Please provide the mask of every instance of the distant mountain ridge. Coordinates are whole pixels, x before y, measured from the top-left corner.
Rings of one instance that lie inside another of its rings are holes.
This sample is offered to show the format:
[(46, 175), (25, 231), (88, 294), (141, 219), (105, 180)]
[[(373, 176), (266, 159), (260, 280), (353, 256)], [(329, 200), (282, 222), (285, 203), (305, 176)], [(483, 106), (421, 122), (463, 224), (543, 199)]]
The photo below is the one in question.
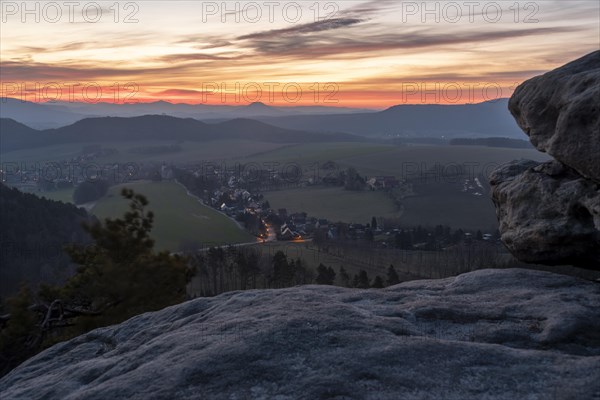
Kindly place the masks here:
[(461, 137), (507, 137), (524, 139), (525, 137), (508, 111), (508, 99), (499, 99), (492, 101), (476, 104), (454, 105), (398, 105), (379, 112), (351, 114), (300, 116), (262, 117), (256, 118), (264, 122), (284, 128), (293, 127), (300, 130), (326, 132), (331, 131), (342, 132), (371, 137), (442, 137), (446, 138)]
[(94, 104), (80, 103), (66, 103), (40, 104), (23, 102), (13, 99), (0, 99), (0, 117), (11, 118), (28, 126), (38, 129), (43, 126), (60, 129), (88, 118), (117, 117), (126, 118), (155, 115), (159, 115), (208, 122), (213, 125), (226, 121), (242, 118), (255, 120), (283, 129), (319, 133), (327, 132), (342, 133), (378, 138), (403, 137), (421, 138), (425, 137), (449, 139), (456, 138), (506, 137), (516, 139), (525, 139), (524, 135), (508, 111), (508, 98), (475, 104), (453, 105), (397, 105), (382, 111), (325, 107), (272, 107), (259, 102), (244, 106), (174, 104), (163, 101), (152, 103), (126, 104), (122, 105), (103, 103)]
[(147, 103), (118, 104), (103, 102), (94, 103), (78, 102), (57, 102), (37, 103), (11, 98), (0, 98), (0, 118), (10, 118), (37, 129), (43, 129), (56, 128), (71, 124), (84, 118), (109, 116), (116, 117), (131, 117), (147, 115), (168, 115), (181, 118), (191, 118), (203, 120), (225, 120), (239, 118), (251, 118), (261, 116), (266, 117), (291, 115), (326, 114), (373, 112), (374, 110), (339, 107), (317, 106), (300, 106), (280, 107), (270, 106), (260, 102), (252, 103), (248, 105), (219, 105), (172, 103), (165, 101), (159, 101)]
[(35, 130), (11, 119), (0, 118), (0, 150), (3, 152), (21, 149), (67, 143), (90, 143), (106, 141), (114, 141), (119, 142), (149, 140), (182, 141), (207, 141), (233, 139), (243, 139), (279, 143), (295, 143), (341, 141), (362, 141), (366, 138), (343, 133), (326, 134), (288, 129), (272, 126), (259, 121), (248, 119), (237, 119), (214, 124), (210, 124), (190, 118), (185, 119), (162, 115), (146, 115), (146, 116), (126, 118), (120, 117), (107, 117), (87, 118), (70, 125), (55, 129)]

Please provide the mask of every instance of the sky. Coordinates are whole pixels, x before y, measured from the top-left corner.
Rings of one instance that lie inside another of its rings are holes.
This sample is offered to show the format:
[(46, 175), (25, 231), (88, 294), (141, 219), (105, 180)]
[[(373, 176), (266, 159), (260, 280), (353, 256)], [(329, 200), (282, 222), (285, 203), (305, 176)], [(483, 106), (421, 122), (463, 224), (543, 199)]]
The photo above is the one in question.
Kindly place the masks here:
[(399, 104), (464, 104), (509, 97), (519, 83), (600, 48), (600, 7), (598, 1), (365, 1), (156, 1), (118, 2), (2, 1), (0, 31), (0, 78), (3, 96), (33, 101), (144, 102), (161, 100), (178, 103), (243, 105), (258, 101), (277, 106), (329, 106), (380, 109)]

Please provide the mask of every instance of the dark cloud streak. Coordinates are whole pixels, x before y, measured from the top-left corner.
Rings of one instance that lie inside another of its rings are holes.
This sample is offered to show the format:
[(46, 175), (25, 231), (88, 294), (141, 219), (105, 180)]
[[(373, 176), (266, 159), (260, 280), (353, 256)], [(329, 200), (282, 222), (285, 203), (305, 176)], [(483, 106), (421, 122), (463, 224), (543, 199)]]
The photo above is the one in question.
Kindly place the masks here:
[(326, 20), (313, 22), (296, 26), (289, 28), (279, 29), (259, 32), (238, 37), (237, 40), (259, 39), (286, 36), (291, 36), (301, 34), (308, 34), (332, 30), (358, 24), (363, 20), (352, 18), (335, 18)]
[(475, 32), (450, 35), (446, 33), (431, 34), (421, 30), (408, 31), (404, 33), (378, 33), (369, 35), (364, 32), (354, 38), (350, 35), (315, 34), (308, 37), (295, 35), (275, 35), (264, 32), (243, 37), (249, 40), (245, 45), (258, 53), (273, 56), (291, 56), (299, 58), (335, 57), (353, 53), (379, 53), (383, 51), (417, 49), (458, 45), (474, 43), (489, 43), (492, 47), (495, 41), (532, 36), (579, 31), (583, 28), (567, 27), (555, 27), (553, 28), (538, 28), (504, 31)]
[(3, 61), (1, 64), (2, 81), (60, 81), (67, 82), (100, 80), (108, 78), (121, 77), (126, 77), (139, 78), (145, 75), (168, 73), (172, 73), (181, 69), (181, 67), (172, 66), (161, 68), (112, 68), (90, 67), (82, 64), (62, 65), (58, 66), (49, 64), (41, 63), (10, 61)]

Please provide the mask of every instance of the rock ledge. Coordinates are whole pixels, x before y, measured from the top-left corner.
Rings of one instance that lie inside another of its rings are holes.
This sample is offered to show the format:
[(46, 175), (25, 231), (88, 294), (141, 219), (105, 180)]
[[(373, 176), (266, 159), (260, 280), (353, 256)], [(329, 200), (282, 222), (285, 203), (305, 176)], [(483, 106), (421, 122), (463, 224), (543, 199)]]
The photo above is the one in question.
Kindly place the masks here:
[(509, 270), (483, 270), (441, 280), (415, 281), (380, 290), (359, 290), (325, 286), (304, 286), (278, 290), (261, 290), (229, 293), (213, 298), (197, 299), (156, 312), (137, 316), (119, 325), (96, 330), (67, 342), (56, 345), (21, 365), (0, 381), (2, 399), (209, 399), (479, 399), (590, 399), (600, 395), (600, 383), (595, 372), (600, 371), (600, 284), (571, 277), (532, 270), (513, 269)]

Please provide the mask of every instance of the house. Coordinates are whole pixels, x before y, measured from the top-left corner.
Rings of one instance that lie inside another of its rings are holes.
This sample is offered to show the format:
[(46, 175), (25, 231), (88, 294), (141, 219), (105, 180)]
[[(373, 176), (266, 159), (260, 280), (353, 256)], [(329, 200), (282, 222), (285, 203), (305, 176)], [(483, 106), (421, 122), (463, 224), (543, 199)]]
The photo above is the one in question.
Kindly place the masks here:
[(391, 189), (400, 187), (400, 181), (396, 177), (392, 176), (377, 176), (371, 178), (367, 180), (367, 183), (372, 190)]
[(291, 227), (286, 224), (285, 224), (281, 226), (281, 232), (279, 236), (281, 240), (292, 240), (298, 237), (299, 235), (291, 229)]
[(303, 212), (300, 213), (295, 213), (289, 216), (289, 218), (294, 224), (299, 225), (306, 225), (307, 213)]
[(171, 167), (164, 164), (161, 167), (160, 175), (162, 180), (172, 180), (174, 176), (173, 171)]
[(281, 240), (293, 240), (295, 236), (294, 237), (294, 233), (290, 230), (288, 229), (281, 233), (281, 234), (279, 238)]
[(220, 207), (219, 206), (220, 211), (227, 213), (233, 212), (236, 209), (233, 207), (229, 207), (224, 203), (222, 203)]
[(380, 182), (379, 183), (376, 177), (373, 177), (367, 180), (367, 185), (373, 190), (378, 190), (382, 188), (382, 186)]
[(339, 236), (339, 231), (338, 227), (334, 226), (333, 226), (328, 230), (327, 235), (328, 239), (337, 239)]
[(287, 210), (286, 208), (282, 208), (278, 210), (278, 214), (279, 218), (283, 221), (286, 221), (288, 217)]
[(315, 228), (320, 229), (327, 229), (329, 228), (329, 224), (327, 220), (328, 219), (318, 219), (317, 223), (315, 224)]

